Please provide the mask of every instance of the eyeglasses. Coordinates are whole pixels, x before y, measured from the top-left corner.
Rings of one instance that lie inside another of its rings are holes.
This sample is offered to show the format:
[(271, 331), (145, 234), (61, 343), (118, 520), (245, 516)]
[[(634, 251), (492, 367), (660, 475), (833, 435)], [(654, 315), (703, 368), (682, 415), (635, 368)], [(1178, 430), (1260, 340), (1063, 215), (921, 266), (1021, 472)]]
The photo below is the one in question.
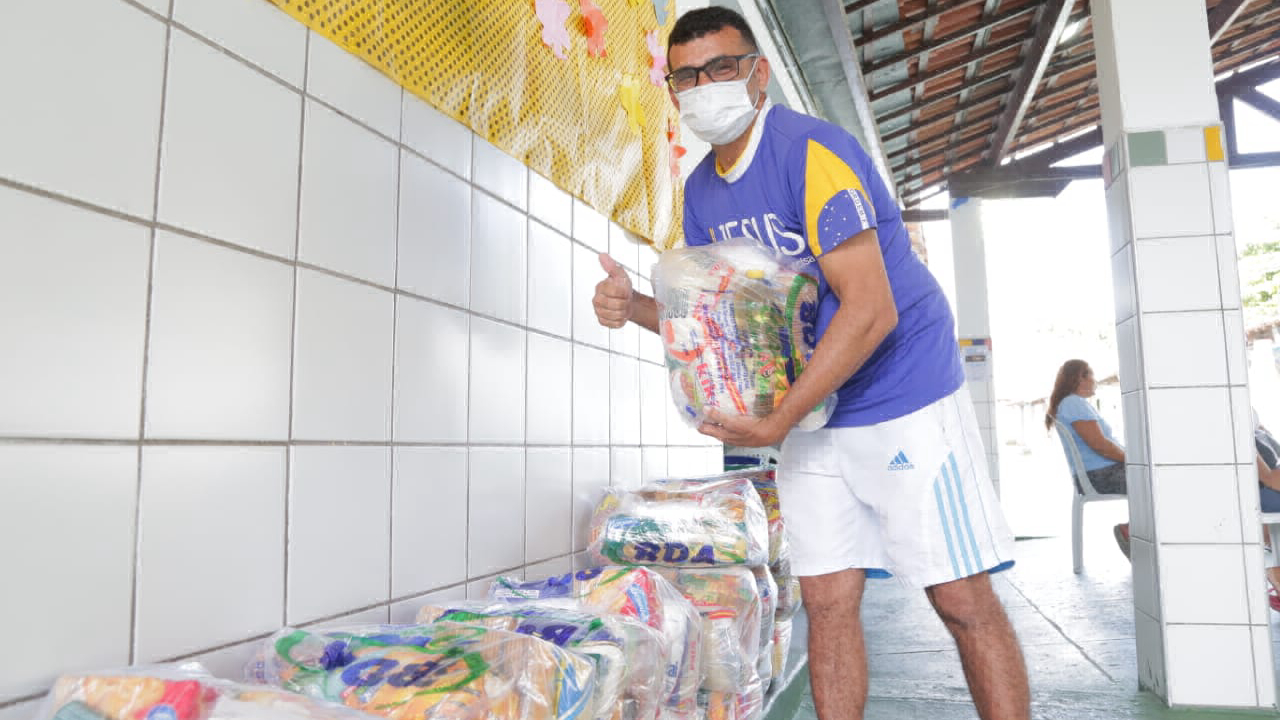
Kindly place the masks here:
[(746, 53), (748, 54), (719, 56), (698, 67), (684, 67), (676, 70), (666, 75), (665, 79), (671, 89), (676, 92), (681, 92), (697, 86), (700, 74), (705, 74), (711, 82), (722, 82), (735, 79), (739, 73), (741, 60), (748, 58), (757, 58), (759, 53)]

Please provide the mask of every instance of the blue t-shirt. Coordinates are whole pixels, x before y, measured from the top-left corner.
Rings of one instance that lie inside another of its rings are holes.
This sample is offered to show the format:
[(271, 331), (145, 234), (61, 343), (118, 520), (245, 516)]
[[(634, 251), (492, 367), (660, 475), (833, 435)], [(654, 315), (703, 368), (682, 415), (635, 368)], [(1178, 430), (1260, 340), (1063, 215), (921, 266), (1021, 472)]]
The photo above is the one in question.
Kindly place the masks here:
[(717, 168), (714, 153), (709, 153), (687, 179), (685, 189), (684, 232), (687, 246), (696, 246), (747, 235), (773, 251), (800, 262), (820, 280), (817, 336), (820, 340), (840, 304), (815, 261), (825, 252), (866, 229), (875, 228), (899, 318), (897, 326), (842, 388), (829, 427), (866, 426), (905, 416), (955, 392), (964, 380), (951, 311), (937, 281), (913, 252), (897, 205), (865, 151), (847, 131), (821, 120), (780, 106), (764, 108), (742, 157), (726, 172)]
[[(1087, 445), (1073, 426), (1075, 421), (1097, 421), (1104, 437), (1116, 444), (1120, 444), (1112, 435), (1112, 431), (1109, 425), (1088, 401), (1076, 394), (1066, 396), (1060, 403), (1055, 418), (1066, 426), (1081, 456), (1087, 471), (1097, 470), (1116, 463), (1100, 455)], [(1064, 453), (1070, 451), (1064, 447)]]

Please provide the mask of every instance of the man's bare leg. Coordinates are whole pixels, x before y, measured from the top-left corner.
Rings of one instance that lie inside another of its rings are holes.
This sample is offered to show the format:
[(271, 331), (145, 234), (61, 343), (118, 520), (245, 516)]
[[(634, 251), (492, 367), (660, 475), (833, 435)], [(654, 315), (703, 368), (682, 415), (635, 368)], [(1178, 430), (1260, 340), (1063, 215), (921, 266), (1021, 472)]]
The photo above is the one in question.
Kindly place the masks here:
[(938, 614), (956, 641), (966, 679), (979, 715), (984, 720), (1027, 720), (1030, 716), (1030, 696), (1025, 664), (1015, 633), (986, 573), (980, 574), (927, 588), (926, 593)]
[(846, 570), (823, 575), (800, 578), (802, 597), (809, 622), (808, 645), (810, 682), (819, 720), (862, 720), (868, 692), (867, 659), (859, 611), (865, 580), (864, 570)]

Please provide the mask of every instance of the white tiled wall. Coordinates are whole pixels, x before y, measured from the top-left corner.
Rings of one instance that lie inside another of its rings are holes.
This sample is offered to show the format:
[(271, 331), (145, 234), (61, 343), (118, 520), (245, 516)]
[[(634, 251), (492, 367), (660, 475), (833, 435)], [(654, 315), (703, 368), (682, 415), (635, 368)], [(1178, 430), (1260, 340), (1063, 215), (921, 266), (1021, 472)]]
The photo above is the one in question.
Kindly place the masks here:
[[(286, 623), (412, 619), (419, 604), (481, 594), (494, 573), (539, 576), (580, 565), (592, 500), (605, 488), (664, 473), (699, 474), (718, 468), (721, 449), (680, 422), (669, 402), (660, 348), (653, 337), (607, 331), (594, 322), (589, 296), (602, 276), (596, 252), (615, 252), (643, 292), (654, 257), (594, 211), (260, 0), (174, 0), (139, 0), (18, 3), (0, 28), (0, 67), (24, 69), (0, 75), (0, 250), (0, 547), (26, 548), (0, 557), (0, 606), (0, 634), (24, 649), (0, 659), (0, 717), (21, 716), (58, 671), (194, 656), (223, 674), (235, 674), (260, 637)], [(49, 92), (74, 75), (75, 92)]]

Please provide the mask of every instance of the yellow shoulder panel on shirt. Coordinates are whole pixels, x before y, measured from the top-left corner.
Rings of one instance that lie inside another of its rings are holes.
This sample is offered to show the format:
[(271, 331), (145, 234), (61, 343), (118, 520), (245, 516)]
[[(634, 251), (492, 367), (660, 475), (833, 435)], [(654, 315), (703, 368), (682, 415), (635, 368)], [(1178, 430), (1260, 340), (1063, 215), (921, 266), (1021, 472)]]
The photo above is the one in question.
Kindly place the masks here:
[(815, 258), (823, 253), (818, 233), (818, 221), (820, 213), (828, 201), (837, 193), (851, 189), (856, 190), (869, 202), (868, 197), (858, 176), (846, 162), (816, 140), (808, 139), (805, 168), (805, 217), (806, 235), (810, 249)]

